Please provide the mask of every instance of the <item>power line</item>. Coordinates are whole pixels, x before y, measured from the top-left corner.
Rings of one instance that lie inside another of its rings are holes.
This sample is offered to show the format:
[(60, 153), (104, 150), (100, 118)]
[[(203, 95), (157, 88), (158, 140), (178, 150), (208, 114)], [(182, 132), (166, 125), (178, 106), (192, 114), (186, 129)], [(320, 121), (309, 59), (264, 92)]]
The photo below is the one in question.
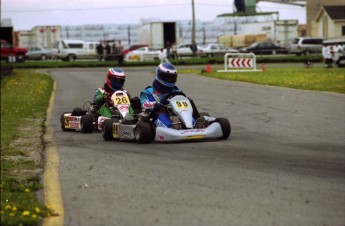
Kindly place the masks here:
[[(191, 5), (186, 3), (183, 3), (179, 4), (175, 4), (155, 5), (150, 5), (130, 6), (120, 6), (97, 8), (80, 8), (52, 9), (38, 9), (18, 10), (3, 10), (3, 12), (8, 13), (25, 13), (46, 12), (55, 12), (76, 11), (95, 11), (104, 10), (125, 9), (132, 9), (153, 8), (167, 7), (176, 6), (189, 6)], [(214, 4), (200, 3), (197, 5), (209, 6), (214, 7), (225, 6), (232, 6), (232, 4), (227, 5), (223, 4)]]

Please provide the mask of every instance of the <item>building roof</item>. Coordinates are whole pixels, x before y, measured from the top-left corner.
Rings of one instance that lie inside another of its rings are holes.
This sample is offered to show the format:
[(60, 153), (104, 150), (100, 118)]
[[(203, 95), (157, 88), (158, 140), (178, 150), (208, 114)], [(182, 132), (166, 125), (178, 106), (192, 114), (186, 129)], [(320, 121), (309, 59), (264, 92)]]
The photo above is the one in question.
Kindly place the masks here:
[(345, 5), (335, 5), (333, 6), (325, 6), (323, 7), (332, 20), (334, 20), (345, 19)]

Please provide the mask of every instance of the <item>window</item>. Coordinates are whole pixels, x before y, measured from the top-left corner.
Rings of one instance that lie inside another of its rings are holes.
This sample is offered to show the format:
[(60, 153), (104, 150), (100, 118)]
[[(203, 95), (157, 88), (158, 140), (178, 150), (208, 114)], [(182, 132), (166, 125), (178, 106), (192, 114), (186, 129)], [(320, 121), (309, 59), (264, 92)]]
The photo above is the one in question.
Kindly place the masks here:
[(342, 34), (343, 37), (345, 34), (345, 26), (341, 26), (343, 27), (341, 28), (342, 30), (341, 32)]
[(72, 43), (68, 44), (69, 48), (75, 49), (78, 48), (83, 48), (83, 44), (81, 43)]
[(302, 42), (302, 44), (322, 44), (322, 39), (304, 39)]

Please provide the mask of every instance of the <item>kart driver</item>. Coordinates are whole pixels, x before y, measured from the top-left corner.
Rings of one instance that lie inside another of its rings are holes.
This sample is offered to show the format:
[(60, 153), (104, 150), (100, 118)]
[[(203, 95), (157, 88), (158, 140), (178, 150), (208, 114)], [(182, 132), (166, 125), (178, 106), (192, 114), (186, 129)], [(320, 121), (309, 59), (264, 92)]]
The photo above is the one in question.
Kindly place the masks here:
[[(107, 72), (106, 78), (106, 82), (102, 88), (99, 88), (95, 90), (94, 97), (94, 103), (96, 110), (99, 110), (99, 114), (102, 116), (110, 118), (112, 117), (111, 109), (114, 105), (113, 101), (111, 99), (112, 94), (117, 91), (120, 90), (125, 92), (130, 96), (128, 92), (125, 90), (123, 88), (125, 81), (126, 76), (124, 71), (122, 69), (118, 68), (110, 68)], [(132, 115), (133, 111), (131, 107), (129, 109), (129, 115)]]
[[(149, 113), (154, 121), (156, 126), (171, 127), (172, 123), (169, 117), (169, 115), (164, 107), (167, 103), (166, 102), (167, 100), (163, 98), (174, 92), (182, 92), (175, 84), (178, 76), (176, 67), (170, 63), (165, 62), (160, 64), (159, 64), (156, 70), (155, 78), (152, 85), (147, 87), (142, 91), (140, 95), (140, 99), (143, 111), (144, 111), (143, 116), (145, 118), (147, 118)], [(193, 114), (194, 118), (199, 115), (192, 103), (193, 107)]]

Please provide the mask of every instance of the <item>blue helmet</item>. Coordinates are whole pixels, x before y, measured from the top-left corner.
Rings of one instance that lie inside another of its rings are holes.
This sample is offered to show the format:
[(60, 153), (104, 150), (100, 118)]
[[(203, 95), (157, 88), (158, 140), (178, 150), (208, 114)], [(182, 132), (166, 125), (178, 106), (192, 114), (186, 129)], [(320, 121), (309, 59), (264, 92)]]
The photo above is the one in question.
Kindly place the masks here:
[(123, 70), (118, 68), (110, 68), (107, 73), (106, 79), (108, 87), (110, 88), (114, 91), (116, 91), (122, 89), (125, 82), (126, 75), (125, 74)]
[(169, 63), (164, 62), (166, 63), (162, 63), (157, 67), (156, 71), (156, 75), (155, 79), (162, 85), (168, 88), (170, 88), (174, 87), (177, 80), (177, 70), (175, 66)]

